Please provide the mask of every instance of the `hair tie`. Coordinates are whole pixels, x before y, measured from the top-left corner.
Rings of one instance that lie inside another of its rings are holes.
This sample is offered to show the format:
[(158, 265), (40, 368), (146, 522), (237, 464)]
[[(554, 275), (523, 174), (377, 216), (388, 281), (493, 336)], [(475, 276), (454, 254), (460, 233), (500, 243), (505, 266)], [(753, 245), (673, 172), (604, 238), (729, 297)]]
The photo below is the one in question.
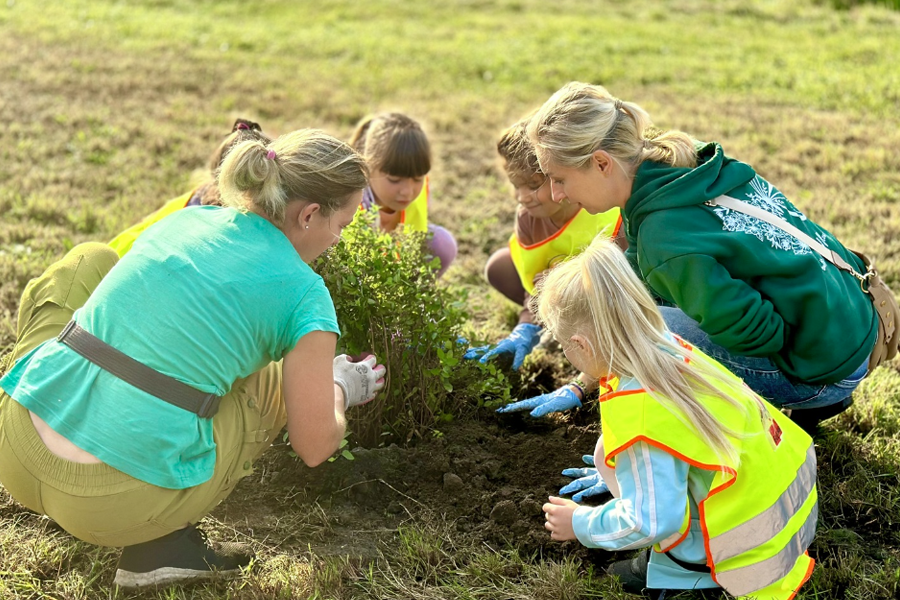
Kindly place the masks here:
[(651, 141), (648, 139), (643, 139), (642, 142), (643, 149), (651, 149), (652, 145)]
[(275, 151), (273, 150), (269, 150), (266, 156), (267, 159), (270, 160), (274, 161), (275, 160), (277, 156)]
[(616, 99), (614, 103), (614, 107), (616, 111), (617, 111), (622, 109), (622, 104), (621, 100), (617, 99)]
[(246, 130), (262, 132), (261, 126), (257, 123), (242, 118), (238, 118), (235, 122), (233, 126), (232, 132), (236, 132), (242, 130)]

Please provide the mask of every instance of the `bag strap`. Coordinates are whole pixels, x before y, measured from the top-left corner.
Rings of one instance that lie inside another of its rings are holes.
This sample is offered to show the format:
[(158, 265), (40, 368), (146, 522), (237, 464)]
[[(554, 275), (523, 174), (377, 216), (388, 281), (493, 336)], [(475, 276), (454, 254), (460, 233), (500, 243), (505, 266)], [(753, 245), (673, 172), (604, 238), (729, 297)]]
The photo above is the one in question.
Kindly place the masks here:
[(860, 285), (863, 291), (867, 292), (865, 285), (871, 277), (877, 274), (872, 264), (866, 264), (867, 271), (863, 276), (838, 254), (785, 220), (769, 212), (745, 202), (726, 195), (709, 200), (705, 204), (712, 207), (723, 206), (732, 210), (751, 216), (768, 223), (792, 235), (815, 251), (832, 264), (841, 270), (847, 272), (860, 281)]
[(72, 319), (56, 338), (59, 342), (67, 346), (89, 361), (133, 386), (173, 405), (196, 414), (202, 418), (212, 418), (218, 410), (221, 397), (215, 394), (203, 392), (156, 370), (132, 358), (106, 343), (85, 330)]

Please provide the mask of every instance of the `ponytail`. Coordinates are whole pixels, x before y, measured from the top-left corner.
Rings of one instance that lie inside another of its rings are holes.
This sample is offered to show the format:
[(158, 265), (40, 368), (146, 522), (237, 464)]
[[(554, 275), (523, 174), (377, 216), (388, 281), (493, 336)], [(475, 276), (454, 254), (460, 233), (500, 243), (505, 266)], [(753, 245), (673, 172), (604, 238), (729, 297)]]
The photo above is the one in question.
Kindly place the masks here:
[(696, 167), (697, 156), (693, 138), (679, 131), (660, 132), (653, 127), (648, 113), (637, 104), (614, 98), (604, 87), (576, 82), (572, 82), (557, 91), (539, 110), (528, 126), (528, 135), (544, 170), (548, 160), (565, 167), (582, 168), (596, 150), (605, 150), (621, 165), (630, 167), (632, 171), (646, 159), (678, 167)]
[(251, 140), (257, 140), (267, 144), (272, 141), (267, 135), (263, 133), (261, 127), (258, 123), (241, 118), (237, 118), (231, 131), (213, 152), (207, 161), (209, 172), (214, 173), (220, 168), (225, 157), (230, 150), (235, 146), (244, 141)]
[(640, 162), (647, 160), (665, 164), (675, 167), (695, 167), (697, 163), (697, 152), (692, 138), (684, 132), (672, 130), (655, 134), (651, 134), (643, 140), (643, 150)]

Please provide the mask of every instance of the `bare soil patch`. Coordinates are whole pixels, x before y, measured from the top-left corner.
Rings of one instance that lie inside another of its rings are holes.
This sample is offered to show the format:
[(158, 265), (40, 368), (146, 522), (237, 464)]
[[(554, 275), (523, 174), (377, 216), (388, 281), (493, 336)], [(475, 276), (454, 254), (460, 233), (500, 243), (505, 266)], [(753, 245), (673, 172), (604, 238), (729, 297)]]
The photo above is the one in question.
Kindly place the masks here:
[[(482, 419), (449, 423), (441, 435), (404, 448), (396, 445), (372, 449), (354, 449), (352, 461), (341, 458), (311, 470), (289, 454), (286, 445), (276, 444), (260, 461), (253, 475), (245, 479), (213, 515), (239, 529), (252, 531), (255, 539), (277, 542), (279, 551), (312, 551), (319, 556), (346, 555), (363, 562), (377, 557), (382, 544), (391, 542), (399, 528), (415, 522), (440, 523), (457, 543), (468, 546), (486, 545), (494, 549), (515, 548), (523, 553), (559, 558), (577, 552), (587, 557), (588, 551), (576, 543), (552, 543), (543, 527), (542, 503), (568, 481), (559, 471), (576, 463), (580, 454), (592, 453), (597, 434), (593, 425), (533, 419), (526, 414), (497, 416), (487, 412)], [(607, 562), (608, 552), (591, 551), (592, 561)], [(592, 420), (592, 410), (581, 410), (576, 421)]]

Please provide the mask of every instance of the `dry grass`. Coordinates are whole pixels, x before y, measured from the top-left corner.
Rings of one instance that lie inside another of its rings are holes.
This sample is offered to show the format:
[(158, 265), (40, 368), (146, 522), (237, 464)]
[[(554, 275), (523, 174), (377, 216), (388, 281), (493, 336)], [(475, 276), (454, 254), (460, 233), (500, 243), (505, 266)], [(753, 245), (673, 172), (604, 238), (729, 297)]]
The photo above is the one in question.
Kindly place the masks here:
[[(900, 77), (897, 70), (900, 15), (874, 5), (841, 12), (821, 4), (687, 0), (663, 6), (649, 1), (588, 3), (565, 0), (548, 6), (535, 0), (465, 1), (435, 5), (384, 0), (359, 5), (347, 1), (301, 4), (272, 0), (255, 4), (169, 0), (145, 2), (86, 0), (36, 4), (9, 1), (0, 10), (0, 227), (0, 353), (12, 345), (18, 297), (26, 282), (78, 241), (104, 239), (189, 187), (191, 176), (238, 115), (256, 118), (273, 134), (314, 125), (346, 138), (356, 120), (372, 110), (400, 109), (424, 120), (436, 149), (434, 220), (456, 232), (462, 252), (447, 281), (471, 289), (475, 327), (495, 335), (506, 328), (514, 310), (481, 282), (484, 260), (508, 237), (514, 206), (493, 157), (497, 132), (567, 80), (602, 82), (619, 96), (640, 102), (661, 126), (678, 128), (724, 144), (729, 153), (751, 164), (848, 245), (875, 255), (889, 285), (900, 290)], [(438, 518), (420, 518), (394, 536), (373, 563), (283, 551), (276, 540), (256, 541), (262, 560), (241, 580), (134, 595), (110, 588), (115, 552), (78, 543), (41, 518), (19, 511), (0, 488), (0, 598), (545, 598), (624, 597), (614, 584), (578, 561), (546, 562), (515, 550), (459, 547)], [(834, 422), (820, 442), (822, 518), (815, 549), (820, 566), (800, 598), (895, 598), (900, 588), (900, 462), (897, 372), (890, 367), (873, 376), (857, 395), (857, 407)], [(285, 535), (328, 535), (329, 520), (282, 516)], [(250, 535), (212, 522), (218, 536)]]

